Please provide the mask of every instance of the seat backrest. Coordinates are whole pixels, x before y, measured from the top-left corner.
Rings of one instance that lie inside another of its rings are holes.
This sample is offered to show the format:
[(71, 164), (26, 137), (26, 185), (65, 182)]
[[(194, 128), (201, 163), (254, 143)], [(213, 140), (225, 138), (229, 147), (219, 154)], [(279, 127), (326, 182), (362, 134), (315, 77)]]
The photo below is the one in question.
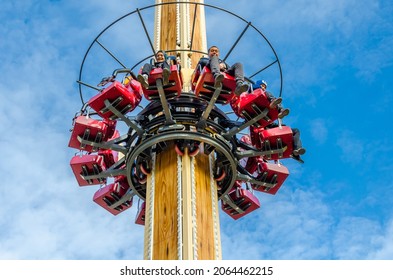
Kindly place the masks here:
[(204, 57), (200, 58), (200, 59), (197, 66), (198, 67), (197, 71), (201, 72), (205, 66), (207, 66), (209, 63), (209, 58), (207, 57)]
[(169, 65), (176, 65), (179, 72), (181, 71), (181, 65), (178, 61), (176, 56), (172, 55), (168, 56), (166, 56), (166, 61), (167, 61)]
[[(177, 60), (177, 57), (173, 55), (168, 55), (165, 53), (164, 52), (165, 60), (170, 66), (173, 65), (177, 65), (178, 71), (180, 71), (180, 65)], [(150, 64), (153, 65), (155, 64), (156, 60), (154, 56), (150, 59)]]
[(167, 57), (166, 55), (166, 61), (171, 65), (177, 65), (178, 63), (176, 56), (172, 55), (168, 55)]

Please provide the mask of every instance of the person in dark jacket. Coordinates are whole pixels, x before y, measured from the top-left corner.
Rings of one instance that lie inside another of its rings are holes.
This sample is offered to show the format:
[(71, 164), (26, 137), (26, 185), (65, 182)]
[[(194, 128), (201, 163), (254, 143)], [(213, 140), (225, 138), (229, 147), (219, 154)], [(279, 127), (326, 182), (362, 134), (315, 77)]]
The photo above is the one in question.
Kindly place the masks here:
[(236, 84), (236, 88), (234, 92), (237, 96), (246, 91), (247, 91), (249, 86), (244, 82), (244, 78), (243, 65), (238, 62), (230, 66), (218, 57), (220, 53), (218, 47), (213, 45), (209, 48), (208, 53), (209, 59), (202, 58), (198, 63), (197, 67), (201, 67), (202, 70), (204, 66), (208, 66), (213, 74), (215, 81), (215, 87), (218, 87), (224, 78), (223, 72), (227, 73), (235, 78)]

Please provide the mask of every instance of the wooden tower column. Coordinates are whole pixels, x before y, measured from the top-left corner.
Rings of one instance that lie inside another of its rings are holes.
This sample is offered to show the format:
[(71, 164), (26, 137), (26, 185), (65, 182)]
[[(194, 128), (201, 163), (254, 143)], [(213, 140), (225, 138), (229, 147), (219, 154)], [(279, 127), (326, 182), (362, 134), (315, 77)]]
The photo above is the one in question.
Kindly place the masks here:
[[(217, 194), (217, 185), (212, 175), (213, 155), (207, 156), (201, 151), (196, 157), (190, 157), (187, 152), (182, 156), (177, 155), (173, 146), (154, 156), (152, 173), (148, 177), (147, 185), (145, 227), (144, 259), (157, 260), (206, 260), (221, 259), (221, 248), (219, 214), (219, 208)], [(155, 49), (178, 50), (175, 55), (180, 55), (183, 79), (185, 83), (183, 90), (189, 92), (191, 75), (201, 55), (179, 50), (190, 49), (191, 32), (194, 25), (193, 45), (191, 49), (203, 52), (207, 52), (204, 9), (203, 5), (185, 4), (156, 6), (155, 31)], [(172, 0), (163, 0), (156, 3), (174, 2)], [(193, 22), (195, 11), (197, 13), (195, 26)], [(203, 0), (198, 1), (203, 4)]]

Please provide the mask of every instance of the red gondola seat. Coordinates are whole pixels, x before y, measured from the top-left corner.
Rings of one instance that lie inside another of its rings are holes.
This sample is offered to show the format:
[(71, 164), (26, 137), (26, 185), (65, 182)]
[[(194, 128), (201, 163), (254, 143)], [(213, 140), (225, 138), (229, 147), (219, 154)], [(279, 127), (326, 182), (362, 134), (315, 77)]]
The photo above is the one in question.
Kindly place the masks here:
[(69, 143), (69, 147), (70, 147), (91, 152), (96, 150), (94, 146), (82, 144), (78, 139), (78, 136), (85, 140), (92, 141), (98, 143), (109, 140), (108, 138), (112, 137), (115, 131), (116, 121), (104, 120), (101, 121), (93, 119), (87, 116), (77, 116), (74, 121), (74, 125), (72, 131), (71, 137)]
[(256, 171), (258, 166), (257, 165), (257, 158), (259, 157), (249, 157), (245, 159), (242, 159), (241, 163), (242, 165), (245, 169), (247, 171), (251, 174), (252, 174)]
[[(191, 80), (192, 86), (193, 91), (194, 89), (195, 95), (199, 97), (209, 101), (212, 97), (215, 90), (214, 85), (215, 81), (212, 73), (209, 67), (205, 66), (201, 71), (197, 69), (193, 72)], [(217, 99), (215, 103), (222, 104), (226, 104), (230, 102), (235, 95), (234, 91), (236, 88), (236, 82), (234, 77), (224, 72), (220, 72), (225, 76), (222, 82), (222, 88), (220, 94)]]
[(143, 202), (138, 210), (136, 217), (135, 223), (141, 225), (145, 225), (145, 202)]
[(120, 133), (116, 128), (115, 130), (112, 135), (113, 136), (111, 136), (106, 140), (109, 141), (113, 140), (115, 139), (119, 137), (120, 137)]
[[(165, 93), (166, 98), (172, 98), (180, 95), (182, 91), (183, 81), (181, 73), (178, 69), (178, 65), (171, 65), (170, 67), (171, 73), (169, 77), (169, 81), (167, 85), (163, 85), (163, 89)], [(158, 89), (156, 85), (156, 80), (160, 78), (163, 79), (163, 68), (154, 68), (150, 73), (148, 80), (149, 88), (143, 88), (143, 92), (146, 99), (151, 100), (160, 100)]]
[[(104, 158), (105, 163), (107, 167), (108, 168), (117, 162), (119, 158), (119, 154), (117, 151), (100, 149), (98, 150), (98, 154), (103, 156)], [(121, 136), (118, 130), (116, 129), (112, 136), (107, 140), (108, 142)]]
[[(247, 170), (250, 174), (254, 173), (257, 168), (257, 157), (248, 157), (246, 158), (242, 158), (239, 162), (241, 166)], [(251, 137), (248, 135), (243, 135), (240, 139), (240, 141), (250, 146), (254, 146), (253, 145), (251, 141)], [(243, 150), (245, 149), (240, 149)]]
[(114, 164), (118, 161), (118, 152), (116, 151), (108, 150), (104, 150), (100, 149), (99, 151), (98, 149), (98, 155), (101, 155), (103, 158), (105, 164), (107, 168), (108, 168)]
[(236, 182), (234, 187), (228, 194), (231, 200), (235, 205), (234, 209), (233, 206), (222, 201), (222, 210), (234, 219), (236, 220), (246, 215), (259, 208), (260, 208), (260, 203), (257, 197), (253, 193), (248, 190), (244, 189), (240, 187), (240, 183)]
[(251, 138), (253, 145), (257, 148), (265, 151), (279, 149), (286, 147), (285, 151), (282, 152), (265, 155), (264, 158), (270, 160), (277, 160), (290, 157), (292, 153), (293, 149), (293, 132), (289, 126), (280, 126), (282, 127), (269, 128), (269, 129), (250, 127), (251, 134)]
[(269, 107), (270, 103), (264, 90), (259, 88), (250, 93), (243, 93), (238, 97), (234, 97), (230, 104), (232, 108), (236, 115), (247, 120), (249, 120), (261, 114), (266, 108), (269, 110), (267, 115), (261, 119), (254, 125), (258, 127), (260, 126), (265, 127), (270, 124), (278, 118), (278, 113), (279, 113), (277, 108), (272, 109)]
[(126, 198), (121, 204), (119, 202), (130, 188), (125, 176), (121, 176), (116, 179), (114, 183), (107, 185), (100, 189), (95, 193), (92, 200), (108, 211), (114, 215), (116, 215), (124, 211), (132, 206), (132, 195), (130, 198)]
[(79, 185), (80, 186), (84, 186), (100, 184), (106, 184), (106, 178), (92, 179), (85, 180), (81, 177), (83, 176), (96, 175), (105, 170), (107, 166), (104, 159), (104, 156), (95, 154), (96, 155), (90, 154), (79, 156), (79, 155), (72, 157), (70, 162), (71, 168)]
[(255, 190), (271, 194), (273, 195), (277, 193), (277, 192), (284, 182), (289, 175), (289, 171), (285, 166), (280, 163), (270, 163), (265, 161), (261, 158), (257, 158), (257, 167), (256, 176), (257, 180), (265, 184), (263, 185), (255, 184), (251, 184), (251, 187)]
[(124, 115), (129, 112), (133, 110), (138, 106), (141, 101), (142, 95), (143, 94), (141, 85), (137, 80), (131, 79), (125, 84), (120, 83), (119, 81), (115, 81), (108, 86), (107, 88), (103, 89), (100, 93), (93, 97), (88, 101), (88, 105), (97, 112), (98, 115), (105, 119), (115, 120), (118, 117), (104, 104), (105, 100), (109, 101), (113, 107)]

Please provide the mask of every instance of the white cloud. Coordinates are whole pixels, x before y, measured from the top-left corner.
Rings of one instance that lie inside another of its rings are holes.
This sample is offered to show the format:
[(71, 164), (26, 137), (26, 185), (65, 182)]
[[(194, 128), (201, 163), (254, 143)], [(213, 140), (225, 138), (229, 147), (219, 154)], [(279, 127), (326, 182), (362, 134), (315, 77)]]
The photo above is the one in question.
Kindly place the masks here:
[(325, 120), (321, 119), (316, 119), (311, 121), (310, 128), (311, 133), (314, 139), (319, 144), (323, 144), (326, 142), (328, 134), (328, 130), (327, 125)]
[(337, 227), (333, 241), (333, 243), (335, 250), (335, 255), (340, 259), (362, 259), (366, 258), (370, 252), (375, 250), (375, 237), (380, 235), (381, 231), (380, 225), (375, 221), (360, 217), (343, 217)]
[(342, 132), (341, 132), (338, 139), (336, 144), (338, 145), (342, 152), (342, 154), (341, 159), (346, 162), (349, 162), (358, 163), (363, 159), (364, 145), (360, 137), (356, 136), (353, 132), (347, 130)]
[(391, 219), (387, 224), (381, 235), (373, 238), (373, 243), (376, 244), (376, 249), (373, 251), (369, 252), (368, 256), (368, 259), (385, 260), (392, 260), (393, 258), (393, 238), (392, 240), (393, 232), (393, 222)]
[[(224, 248), (223, 250), (227, 259), (234, 259), (238, 258), (247, 259), (320, 259), (330, 255), (329, 242), (326, 237), (330, 234), (329, 230), (333, 220), (332, 219), (329, 206), (324, 203), (317, 192), (306, 191), (293, 188), (293, 186), (286, 184), (274, 197), (266, 194), (257, 194), (261, 201), (261, 208), (235, 222), (227, 221), (231, 218), (222, 219), (227, 223), (223, 225), (224, 231), (223, 244)], [(241, 229), (248, 229), (244, 231)]]

